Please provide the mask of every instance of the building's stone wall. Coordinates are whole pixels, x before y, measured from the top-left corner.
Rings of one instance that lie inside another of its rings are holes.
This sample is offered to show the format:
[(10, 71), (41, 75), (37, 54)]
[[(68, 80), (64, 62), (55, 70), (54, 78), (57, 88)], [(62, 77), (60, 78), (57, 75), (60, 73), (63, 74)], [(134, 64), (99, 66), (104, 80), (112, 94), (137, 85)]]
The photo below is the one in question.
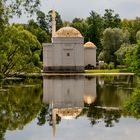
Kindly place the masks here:
[(96, 66), (96, 47), (92, 48), (85, 48), (84, 51), (84, 64), (85, 66), (90, 65), (94, 66), (95, 68)]
[(85, 94), (83, 95), (87, 96), (91, 96), (96, 97), (96, 77), (91, 77), (93, 78), (89, 77), (90, 78), (86, 77), (85, 81), (84, 79), (84, 84)]
[(58, 38), (53, 37), (52, 40), (53, 43), (51, 44), (43, 44), (43, 62), (44, 72), (61, 72), (59, 71), (66, 72), (83, 72), (84, 70), (84, 50), (83, 43), (84, 39), (82, 37), (78, 37), (72, 38), (74, 37), (68, 38), (62, 38), (64, 37)]
[[(83, 107), (84, 105), (83, 99), (84, 91), (84, 79), (82, 78), (72, 78), (58, 77), (60, 78), (54, 77), (50, 78), (44, 77), (43, 82), (43, 102), (46, 103), (53, 103), (53, 107), (56, 108), (61, 108), (78, 107)], [(55, 89), (54, 87), (55, 85)]]
[[(84, 105), (84, 97), (89, 97), (91, 100), (90, 104), (91, 103), (93, 103), (95, 101), (92, 99), (96, 98), (96, 78), (88, 79), (88, 77), (80, 76), (60, 76), (45, 76), (47, 77), (43, 77), (43, 102), (46, 103), (52, 103), (54, 108), (59, 108), (76, 107), (83, 107)], [(54, 87), (55, 85), (55, 89)]]
[(84, 70), (84, 66), (53, 66), (51, 67), (45, 66), (43, 70), (45, 72), (83, 72)]
[(46, 66), (50, 67), (54, 66), (54, 61), (53, 56), (54, 56), (53, 52), (53, 48), (51, 43), (45, 43), (47, 44), (43, 44), (43, 67), (47, 67)]

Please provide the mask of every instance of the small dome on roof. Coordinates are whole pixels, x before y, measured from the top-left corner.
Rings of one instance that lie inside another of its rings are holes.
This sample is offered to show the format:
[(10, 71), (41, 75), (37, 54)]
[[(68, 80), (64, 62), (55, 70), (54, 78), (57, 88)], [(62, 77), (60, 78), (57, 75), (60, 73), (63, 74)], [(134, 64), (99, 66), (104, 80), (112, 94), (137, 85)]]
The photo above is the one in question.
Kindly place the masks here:
[(60, 28), (55, 34), (55, 37), (83, 37), (80, 32), (76, 29), (72, 27), (64, 27)]
[(96, 96), (84, 96), (84, 102), (88, 104), (90, 104), (94, 103), (95, 99), (96, 101)]
[(95, 44), (89, 41), (90, 42), (85, 43), (84, 46), (85, 47), (89, 48), (96, 47)]

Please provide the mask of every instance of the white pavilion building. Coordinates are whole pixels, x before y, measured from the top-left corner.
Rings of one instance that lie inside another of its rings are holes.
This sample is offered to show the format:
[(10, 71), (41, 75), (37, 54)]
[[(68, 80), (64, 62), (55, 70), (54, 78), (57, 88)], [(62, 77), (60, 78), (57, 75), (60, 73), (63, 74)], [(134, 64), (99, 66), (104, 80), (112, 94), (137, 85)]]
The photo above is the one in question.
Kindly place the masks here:
[(52, 42), (50, 43), (44, 43), (43, 46), (43, 66), (44, 72), (83, 72), (85, 68), (85, 67), (89, 66), (96, 67), (96, 46), (91, 42), (86, 42), (88, 43), (84, 44), (84, 38), (78, 30), (72, 27), (63, 27), (56, 31), (55, 11), (53, 11), (52, 14)]

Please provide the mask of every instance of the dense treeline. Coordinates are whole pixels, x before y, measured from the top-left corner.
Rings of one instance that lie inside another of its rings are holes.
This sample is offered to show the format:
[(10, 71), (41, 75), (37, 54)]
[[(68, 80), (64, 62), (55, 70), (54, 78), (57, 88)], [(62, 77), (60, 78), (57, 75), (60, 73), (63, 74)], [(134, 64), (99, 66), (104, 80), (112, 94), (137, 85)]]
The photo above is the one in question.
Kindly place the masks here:
[[(40, 3), (39, 0), (30, 1), (26, 0), (13, 2), (13, 0), (8, 1), (6, 0), (0, 0), (0, 77), (16, 74), (18, 72), (40, 72), (42, 68), (42, 43), (51, 42), (51, 10), (47, 14), (37, 9)], [(139, 44), (140, 36), (140, 17), (136, 17), (136, 18), (132, 20), (124, 19), (120, 19), (119, 14), (116, 14), (112, 9), (106, 9), (103, 16), (98, 13), (94, 11), (91, 11), (86, 19), (75, 18), (71, 21), (62, 21), (60, 14), (56, 11), (56, 26), (57, 30), (64, 26), (70, 26), (74, 27), (80, 31), (85, 38), (85, 42), (92, 41), (96, 45), (97, 49), (97, 61), (104, 61), (106, 65), (111, 64), (116, 67), (118, 65), (123, 65), (127, 67), (129, 71), (138, 72), (139, 74), (140, 64), (140, 42)], [(14, 15), (22, 16), (22, 11), (25, 11), (31, 15), (36, 12), (36, 19), (30, 19), (27, 24), (15, 24), (9, 25), (9, 19)]]

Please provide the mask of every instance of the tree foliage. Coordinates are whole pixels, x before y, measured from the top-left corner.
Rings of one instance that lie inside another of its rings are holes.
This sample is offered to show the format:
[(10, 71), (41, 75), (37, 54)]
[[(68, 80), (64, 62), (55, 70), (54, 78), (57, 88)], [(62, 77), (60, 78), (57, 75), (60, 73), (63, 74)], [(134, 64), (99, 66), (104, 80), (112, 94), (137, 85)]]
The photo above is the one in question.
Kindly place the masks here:
[(130, 43), (132, 44), (136, 44), (137, 43), (136, 36), (137, 33), (140, 29), (140, 17), (136, 17), (136, 18), (132, 20), (128, 20), (126, 19), (122, 21), (122, 27), (123, 29), (127, 29), (129, 31), (130, 35)]
[(84, 19), (76, 18), (75, 17), (70, 25), (71, 26), (75, 28), (80, 31), (80, 32), (85, 38), (86, 41), (86, 34), (88, 30), (88, 25)]
[(46, 43), (47, 43), (51, 41), (50, 36), (46, 31), (47, 30), (43, 30), (33, 19), (31, 20), (28, 21), (28, 24), (23, 25), (22, 23), (23, 26), (24, 28), (25, 29), (29, 31), (34, 35), (38, 38), (36, 39), (41, 43), (39, 44)]
[(21, 16), (23, 12), (25, 13), (27, 12), (31, 14), (32, 14), (36, 11), (37, 11), (39, 7), (38, 7), (40, 4), (40, 0), (1, 0), (1, 1), (6, 9), (8, 14), (15, 14), (19, 16)]
[(121, 20), (119, 16), (119, 14), (114, 14), (114, 10), (110, 9), (105, 9), (105, 13), (103, 17), (104, 21), (104, 29), (109, 28), (120, 28), (121, 26)]
[(36, 37), (30, 33), (30, 32), (19, 27), (17, 28), (14, 26), (10, 26), (5, 29), (3, 36), (0, 37), (0, 43), (1, 41), (0, 48), (0, 60), (1, 58), (0, 65), (0, 73), (7, 75), (11, 73), (20, 72), (34, 71), (38, 71), (41, 66), (39, 55), (40, 55), (41, 46)]
[(127, 55), (126, 53), (125, 63), (128, 67), (128, 70), (133, 72), (140, 73), (140, 41), (138, 41), (138, 43), (136, 47), (134, 47), (136, 48), (130, 51), (128, 51)]
[(127, 53), (134, 50), (136, 46), (137, 45), (133, 44), (123, 43), (119, 49), (115, 52), (115, 56), (116, 54), (118, 64), (125, 64), (124, 59), (125, 61), (125, 57)]
[(122, 32), (124, 31), (118, 28), (116, 28), (110, 29), (112, 28), (107, 28), (103, 33), (103, 38), (102, 43), (103, 49), (98, 58), (99, 60), (103, 59), (104, 61), (108, 63), (110, 62), (114, 62), (116, 64), (117, 62), (116, 57), (114, 53), (120, 48), (123, 43), (127, 43), (129, 41), (128, 37), (129, 39), (129, 36), (127, 32)]
[(139, 41), (140, 39), (140, 30), (139, 30), (136, 35), (136, 40)]
[(128, 115), (136, 117), (136, 118), (140, 119), (140, 89), (138, 88), (136, 88), (132, 94), (124, 103), (124, 109)]
[[(24, 83), (18, 81), (18, 85), (15, 85), (11, 80), (11, 84), (9, 83), (7, 83), (9, 87), (10, 86), (5, 92), (0, 92), (0, 140), (4, 140), (4, 136), (6, 131), (8, 130), (12, 131), (17, 129), (22, 130), (24, 127), (26, 125), (34, 119), (38, 114), (42, 105), (41, 106), (42, 87), (41, 82), (38, 78), (36, 82), (32, 79), (25, 80), (27, 81), (23, 82)], [(27, 85), (33, 85), (31, 86), (25, 87), (24, 88), (23, 83)], [(35, 83), (39, 83), (37, 84), (35, 86)]]
[(93, 11), (91, 11), (89, 18), (88, 16), (86, 23), (87, 21), (88, 26), (86, 35), (86, 39), (88, 39), (85, 41), (91, 40), (89, 41), (94, 42), (97, 48), (97, 52), (98, 50), (97, 54), (99, 54), (99, 52), (100, 52), (102, 48), (101, 43), (102, 34), (103, 30), (103, 20), (101, 16), (97, 13)]
[(48, 32), (48, 26), (47, 17), (44, 12), (40, 11), (37, 11), (37, 23), (41, 29), (47, 32)]

